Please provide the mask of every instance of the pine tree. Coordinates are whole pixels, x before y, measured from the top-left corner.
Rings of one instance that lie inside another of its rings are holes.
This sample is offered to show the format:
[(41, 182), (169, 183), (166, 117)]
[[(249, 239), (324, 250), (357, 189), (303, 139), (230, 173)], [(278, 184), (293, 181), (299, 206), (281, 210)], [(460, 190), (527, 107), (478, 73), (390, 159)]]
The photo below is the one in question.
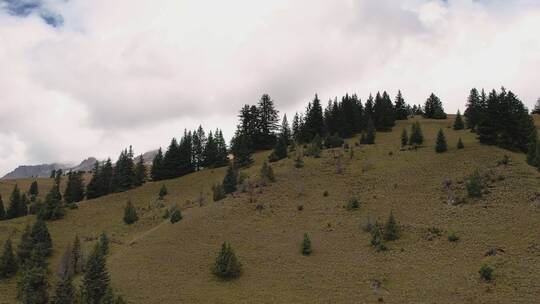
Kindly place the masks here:
[(477, 89), (473, 88), (470, 92), (467, 103), (466, 108), (464, 115), (466, 119), (467, 127), (473, 131), (475, 131), (477, 126), (482, 120), (486, 105), (485, 94), (482, 90), (482, 95), (480, 95)]
[(107, 256), (109, 252), (109, 244), (110, 242), (108, 237), (106, 233), (104, 232), (100, 235), (99, 240), (99, 247), (103, 256)]
[(424, 117), (434, 119), (446, 119), (447, 117), (446, 113), (444, 111), (441, 100), (433, 93), (432, 93), (426, 101), (424, 108)]
[(389, 96), (385, 91), (383, 94), (377, 93), (375, 100), (373, 120), (375, 127), (377, 131), (390, 131), (395, 124), (395, 113), (392, 102)]
[(361, 144), (375, 144), (375, 139), (376, 135), (375, 128), (373, 121), (370, 117), (368, 120), (368, 121), (365, 132), (363, 133), (362, 134), (361, 140)]
[(407, 146), (408, 142), (408, 137), (407, 130), (404, 128), (403, 128), (401, 136), (401, 146), (403, 147)]
[(365, 114), (368, 120), (369, 118), (373, 119), (374, 113), (374, 100), (372, 95), (370, 93), (370, 95), (367, 100), (365, 106)]
[(447, 151), (447, 145), (446, 141), (445, 136), (442, 129), (440, 129), (437, 135), (436, 145), (435, 149), (437, 153), (442, 153)]
[(230, 164), (228, 168), (225, 176), (223, 182), (223, 188), (226, 194), (232, 193), (236, 191), (237, 190), (238, 176), (238, 172), (236, 168), (231, 164)]
[(129, 225), (134, 223), (139, 220), (137, 213), (137, 212), (130, 199), (128, 201), (124, 210), (124, 215), (123, 219), (125, 223)]
[(165, 196), (168, 195), (168, 191), (167, 187), (163, 184), (161, 187), (158, 195), (160, 200), (164, 199)]
[(224, 199), (226, 196), (226, 194), (222, 183), (219, 183), (212, 186), (213, 198), (213, 200), (217, 202), (218, 201)]
[(64, 194), (64, 200), (66, 204), (69, 204), (79, 202), (83, 200), (85, 195), (84, 190), (84, 185), (82, 172), (68, 172), (68, 179), (66, 187)]
[(0, 194), (0, 220), (4, 220), (6, 218), (6, 214), (5, 209), (3, 203), (2, 197)]
[(147, 176), (147, 171), (146, 167), (144, 163), (143, 155), (139, 155), (137, 163), (135, 167), (135, 173), (134, 186), (137, 187), (141, 186), (146, 182)]
[(204, 150), (206, 143), (206, 136), (202, 126), (199, 126), (197, 130), (193, 132), (192, 140), (193, 146), (193, 159), (195, 168), (195, 172), (201, 170), (204, 166)]
[(4, 244), (3, 252), (1, 257), (0, 255), (0, 279), (6, 278), (10, 278), (16, 274), (18, 270), (18, 262), (13, 251), (12, 243), (9, 238)]
[(154, 156), (152, 164), (151, 172), (150, 174), (153, 181), (158, 181), (163, 179), (162, 175), (163, 169), (163, 155), (162, 150), (163, 149), (159, 148), (157, 154)]
[(234, 162), (235, 166), (240, 167), (247, 167), (251, 165), (253, 161), (252, 158), (252, 151), (249, 144), (247, 136), (242, 134), (237, 134), (233, 139), (232, 145), (232, 150), (234, 157)]
[(214, 265), (212, 269), (213, 274), (220, 278), (227, 279), (235, 278), (241, 275), (241, 264), (238, 260), (232, 248), (228, 243), (224, 242), (218, 255), (215, 261)]
[(291, 144), (292, 140), (292, 136), (291, 129), (290, 129), (286, 114), (284, 114), (281, 125), (280, 133), (280, 137), (282, 138), (286, 145), (287, 146), (289, 146)]
[(412, 127), (411, 135), (409, 141), (409, 145), (422, 145), (424, 140), (423, 135), (423, 133), (421, 129), (419, 121), (417, 121), (412, 125), (411, 129)]
[(135, 185), (135, 174), (133, 156), (133, 151), (131, 145), (129, 148), (122, 151), (114, 167), (111, 182), (111, 192), (123, 192), (132, 189)]
[(62, 202), (62, 197), (60, 193), (60, 188), (59, 181), (57, 181), (50, 190), (45, 199), (44, 204), (40, 210), (39, 209), (38, 218), (45, 220), (56, 220), (61, 219), (65, 215), (65, 211)]
[(44, 256), (41, 255), (37, 250), (33, 250), (30, 258), (23, 266), (22, 274), (17, 284), (17, 298), (21, 303), (30, 304), (47, 304), (49, 299), (48, 292), (49, 283), (48, 282), (48, 271)]
[(257, 140), (260, 144), (254, 148), (257, 149), (268, 149), (274, 146), (276, 138), (274, 133), (277, 129), (278, 125), (278, 111), (275, 109), (273, 101), (268, 94), (263, 94), (258, 104), (258, 113), (259, 135)]
[(308, 141), (313, 139), (316, 135), (323, 136), (324, 134), (324, 123), (323, 112), (321, 104), (317, 94), (316, 94), (313, 102), (309, 104), (306, 112), (305, 125), (305, 129), (308, 137)]
[(110, 286), (110, 278), (106, 266), (106, 260), (99, 245), (97, 245), (89, 257), (86, 265), (86, 269), (83, 280), (82, 292), (87, 304), (100, 304)]
[(311, 255), (312, 251), (312, 246), (311, 241), (307, 233), (305, 233), (301, 245), (301, 251), (302, 255), (307, 256)]
[(6, 218), (8, 219), (12, 219), (17, 217), (26, 215), (24, 212), (23, 203), (20, 191), (17, 184), (15, 184), (15, 185), (10, 196), (10, 203), (6, 213)]
[(173, 224), (180, 221), (182, 219), (182, 215), (180, 210), (178, 206), (177, 205), (173, 205), (169, 211), (169, 218), (171, 223)]
[(71, 262), (71, 267), (73, 270), (74, 274), (77, 274), (83, 271), (83, 255), (80, 240), (78, 236), (76, 236), (72, 245), (70, 254), (71, 256), (70, 260)]
[(37, 197), (37, 196), (39, 193), (38, 185), (37, 181), (34, 180), (31, 184), (31, 185), (29, 189), (28, 194), (32, 197)]
[(41, 256), (45, 257), (49, 257), (52, 253), (52, 240), (45, 221), (38, 219), (32, 227), (30, 235), (31, 240), (33, 248), (32, 250), (37, 252)]
[(92, 177), (86, 188), (86, 195), (88, 199), (98, 198), (101, 194), (100, 183), (101, 169), (98, 161), (97, 160), (92, 171)]
[(463, 130), (464, 128), (464, 124), (461, 115), (460, 111), (458, 110), (453, 126), (453, 129), (456, 130)]
[(395, 100), (395, 105), (396, 119), (399, 120), (407, 120), (409, 113), (407, 106), (403, 98), (401, 91), (398, 91), (398, 93)]
[(17, 248), (17, 256), (20, 263), (23, 264), (30, 258), (32, 250), (34, 245), (33, 244), (31, 233), (31, 227), (28, 225), (26, 225), (25, 229), (21, 237), (21, 239)]
[(464, 145), (461, 138), (459, 138), (458, 141), (457, 145), (457, 149), (464, 149)]
[(73, 304), (77, 303), (76, 300), (76, 290), (73, 284), (73, 280), (72, 276), (67, 275), (60, 278), (56, 286), (55, 295), (52, 300), (50, 304)]
[(540, 114), (540, 98), (538, 98), (536, 103), (531, 113), (532, 114)]
[(269, 164), (265, 161), (264, 161), (260, 171), (260, 176), (262, 181), (265, 182), (274, 182), (275, 180), (275, 176), (272, 167), (268, 165)]
[(385, 241), (391, 241), (399, 239), (400, 235), (400, 229), (394, 216), (392, 212), (391, 212), (389, 217), (386, 223), (385, 222), (383, 237)]

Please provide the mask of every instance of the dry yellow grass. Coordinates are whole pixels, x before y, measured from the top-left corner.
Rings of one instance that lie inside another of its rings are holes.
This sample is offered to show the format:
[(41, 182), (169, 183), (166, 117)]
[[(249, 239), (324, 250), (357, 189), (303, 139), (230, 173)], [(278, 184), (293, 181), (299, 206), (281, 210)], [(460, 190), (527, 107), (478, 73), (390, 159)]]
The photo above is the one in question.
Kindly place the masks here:
[[(524, 155), (478, 144), (473, 133), (466, 131), (452, 131), (450, 117), (447, 121), (421, 120), (426, 146), (415, 151), (400, 151), (400, 130), (415, 121), (399, 122), (392, 133), (377, 133), (377, 145), (356, 147), (353, 160), (343, 151), (343, 174), (337, 173), (334, 152), (325, 151), (320, 159), (304, 158), (305, 168), (295, 170), (292, 158), (272, 164), (278, 182), (255, 190), (253, 203), (248, 194), (238, 193), (219, 202), (212, 202), (210, 186), (222, 179), (225, 169), (207, 170), (169, 181), (148, 184), (132, 191), (83, 202), (77, 210), (70, 211), (65, 219), (49, 223), (54, 245), (54, 254), (50, 261), (53, 271), (65, 247), (77, 234), (84, 240), (92, 240), (105, 230), (113, 241), (108, 264), (114, 288), (131, 303), (376, 303), (381, 296), (385, 303), (536, 303), (540, 294), (540, 208), (530, 200), (540, 189), (538, 172), (526, 164)], [(447, 178), (453, 180), (460, 198), (466, 195), (462, 181), (477, 168), (493, 175), (496, 180), (482, 200), (470, 200), (459, 206), (448, 205), (442, 183)], [(389, 252), (377, 252), (369, 246), (370, 236), (358, 227), (368, 215), (383, 222), (392, 210), (403, 229), (403, 238), (388, 244)], [(230, 241), (243, 265), (243, 275), (235, 281), (219, 281), (209, 271), (222, 241)], [(170, 190), (164, 205), (179, 203), (185, 219), (174, 225), (160, 218), (166, 208), (159, 208), (157, 195), (162, 183)], [(11, 235), (17, 242), (24, 224), (34, 221), (32, 217), (0, 222), (0, 243)], [(122, 223), (123, 208), (129, 197), (139, 210), (140, 221), (130, 227)], [(0, 284), (0, 303), (14, 303), (16, 279)], [(436, 154), (434, 150), (435, 135), (440, 127), (445, 131), (449, 148), (448, 153)], [(495, 267), (495, 280), (488, 285), (479, 279), (478, 270), (485, 261)], [(300, 254), (300, 243), (305, 232), (310, 234), (313, 245), (313, 256), (305, 257)], [(256, 163), (245, 172), (255, 179), (262, 162), (269, 153), (256, 154)], [(356, 211), (347, 211), (342, 207), (352, 197), (358, 198), (362, 206)], [(442, 229), (442, 236), (429, 240), (425, 237), (430, 226)], [(505, 251), (494, 257), (483, 257), (490, 247), (500, 247)], [(455, 243), (448, 242), (447, 233), (452, 230), (459, 234), (460, 240)], [(0, 191), (6, 202), (12, 187), (1, 184)], [(496, 164), (506, 154), (510, 156), (510, 164), (505, 167)], [(458, 137), (463, 139), (465, 150), (456, 150)], [(49, 180), (39, 180), (42, 192)], [(22, 189), (27, 189), (30, 181), (20, 181)], [(198, 202), (201, 190), (205, 200), (201, 207)], [(85, 241), (85, 247), (90, 248), (95, 241)], [(377, 291), (373, 286), (376, 281), (382, 284)], [(258, 204), (264, 206), (263, 211), (255, 211)], [(322, 196), (326, 189), (330, 196)], [(302, 212), (296, 208), (303, 204)]]

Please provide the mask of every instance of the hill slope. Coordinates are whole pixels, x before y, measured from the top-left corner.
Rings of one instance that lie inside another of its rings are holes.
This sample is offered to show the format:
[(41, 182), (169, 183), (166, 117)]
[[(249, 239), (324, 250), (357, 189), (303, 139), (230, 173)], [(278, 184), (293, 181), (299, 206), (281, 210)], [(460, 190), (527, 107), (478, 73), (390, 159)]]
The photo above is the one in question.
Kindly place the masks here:
[[(65, 219), (49, 223), (54, 245), (54, 254), (50, 261), (53, 270), (66, 246), (78, 234), (88, 249), (102, 231), (107, 231), (113, 242), (108, 264), (114, 288), (132, 303), (375, 303), (381, 297), (388, 303), (534, 303), (540, 293), (540, 206), (531, 200), (540, 191), (539, 176), (535, 169), (525, 164), (524, 155), (478, 144), (473, 133), (448, 129), (452, 119), (440, 121), (420, 119), (427, 145), (417, 150), (400, 151), (400, 132), (414, 121), (399, 122), (392, 133), (377, 133), (376, 145), (356, 147), (353, 158), (341, 150), (325, 150), (321, 159), (304, 158), (305, 168), (296, 169), (292, 158), (272, 164), (277, 178), (276, 183), (255, 189), (253, 194), (237, 193), (217, 203), (211, 201), (210, 186), (222, 179), (225, 169), (207, 170), (176, 179), (157, 183), (151, 182), (138, 189), (81, 203), (79, 209), (70, 211)], [(359, 228), (368, 215), (383, 222), (392, 211), (403, 228), (402, 239), (388, 243), (389, 251), (377, 253), (369, 244), (371, 237)], [(244, 273), (238, 280), (224, 282), (213, 277), (209, 270), (222, 241), (230, 241), (243, 265)], [(489, 193), (479, 200), (468, 199), (462, 204), (454, 206), (447, 203), (443, 180), (452, 179), (458, 197), (466, 197), (464, 181), (476, 168), (490, 176)], [(11, 236), (17, 241), (25, 224), (34, 220), (28, 217), (0, 222), (0, 242)], [(166, 206), (177, 202), (181, 207), (185, 219), (174, 225), (160, 218), (164, 211), (162, 203)], [(122, 223), (123, 207), (130, 198), (138, 209), (141, 220), (131, 227)], [(16, 279), (0, 284), (0, 303), (12, 303), (15, 295)], [(495, 280), (489, 284), (479, 280), (478, 269), (486, 261), (495, 267)], [(434, 153), (435, 136), (440, 127), (445, 131), (449, 148), (448, 153)], [(313, 243), (313, 256), (305, 257), (299, 253), (303, 233), (309, 233)], [(256, 154), (256, 163), (244, 172), (254, 179), (268, 152)], [(353, 197), (358, 198), (362, 206), (356, 211), (347, 211), (342, 207)], [(162, 184), (166, 185), (170, 193), (163, 202), (157, 201), (157, 194)], [(7, 201), (13, 183), (0, 183), (0, 192)], [(461, 238), (457, 243), (447, 242), (448, 231), (456, 231)], [(489, 248), (503, 249), (496, 256), (484, 257)], [(497, 166), (505, 154), (510, 156), (509, 166)], [(465, 150), (456, 150), (458, 137), (463, 139)], [(46, 191), (48, 180), (40, 180), (41, 192)], [(343, 152), (340, 166), (334, 156)], [(18, 181), (25, 190), (29, 181)], [(438, 237), (431, 227), (443, 231)], [(263, 205), (261, 212), (256, 210), (257, 205)]]

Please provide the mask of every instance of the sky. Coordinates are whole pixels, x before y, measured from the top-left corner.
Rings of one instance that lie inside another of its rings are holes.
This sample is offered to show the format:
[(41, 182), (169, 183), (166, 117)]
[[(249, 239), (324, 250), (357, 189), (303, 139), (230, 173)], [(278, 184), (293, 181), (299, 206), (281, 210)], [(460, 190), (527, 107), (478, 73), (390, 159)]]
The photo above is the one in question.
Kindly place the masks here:
[(168, 145), (172, 137), (180, 137), (184, 129), (193, 129), (201, 124), (206, 129), (222, 128), (227, 139), (234, 133), (238, 111), (243, 104), (255, 104), (263, 93), (269, 93), (281, 114), (288, 114), (290, 122), (294, 112), (303, 110), (316, 92), (323, 101), (349, 93), (357, 93), (363, 102), (370, 93), (387, 90), (393, 97), (400, 88), (408, 104), (420, 104), (433, 92), (440, 97), (448, 113), (464, 110), (467, 94), (472, 87), (491, 89), (503, 86), (513, 91), (530, 109), (540, 95), (538, 75), (540, 68), (540, 0), (274, 0), (270, 1), (250, 0), (113, 0), (0, 0), (0, 176), (20, 165), (57, 162), (76, 163), (89, 156), (115, 159), (123, 148), (133, 144), (136, 154)]

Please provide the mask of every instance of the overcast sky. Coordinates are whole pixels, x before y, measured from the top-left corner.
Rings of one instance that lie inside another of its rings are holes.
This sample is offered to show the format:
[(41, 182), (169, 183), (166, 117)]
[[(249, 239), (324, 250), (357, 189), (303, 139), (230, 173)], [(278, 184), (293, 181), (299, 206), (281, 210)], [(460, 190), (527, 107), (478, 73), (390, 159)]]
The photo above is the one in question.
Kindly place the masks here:
[(440, 96), (448, 113), (463, 109), (470, 87), (498, 88), (504, 86), (512, 90), (530, 107), (540, 95), (540, 0), (402, 0), (227, 0), (0, 0), (0, 176), (19, 165), (55, 162), (78, 162), (89, 156), (116, 158), (121, 149), (132, 144), (137, 154), (168, 144), (172, 136), (180, 136), (185, 128), (192, 129), (201, 124), (206, 128), (222, 128), (229, 139), (234, 129), (238, 110), (244, 103), (256, 103), (262, 93), (270, 93), (281, 113), (291, 114), (304, 108), (316, 92), (324, 101), (347, 92), (356, 92), (364, 101), (371, 91), (388, 90), (393, 97), (400, 88), (408, 103), (423, 103), (431, 91)]

